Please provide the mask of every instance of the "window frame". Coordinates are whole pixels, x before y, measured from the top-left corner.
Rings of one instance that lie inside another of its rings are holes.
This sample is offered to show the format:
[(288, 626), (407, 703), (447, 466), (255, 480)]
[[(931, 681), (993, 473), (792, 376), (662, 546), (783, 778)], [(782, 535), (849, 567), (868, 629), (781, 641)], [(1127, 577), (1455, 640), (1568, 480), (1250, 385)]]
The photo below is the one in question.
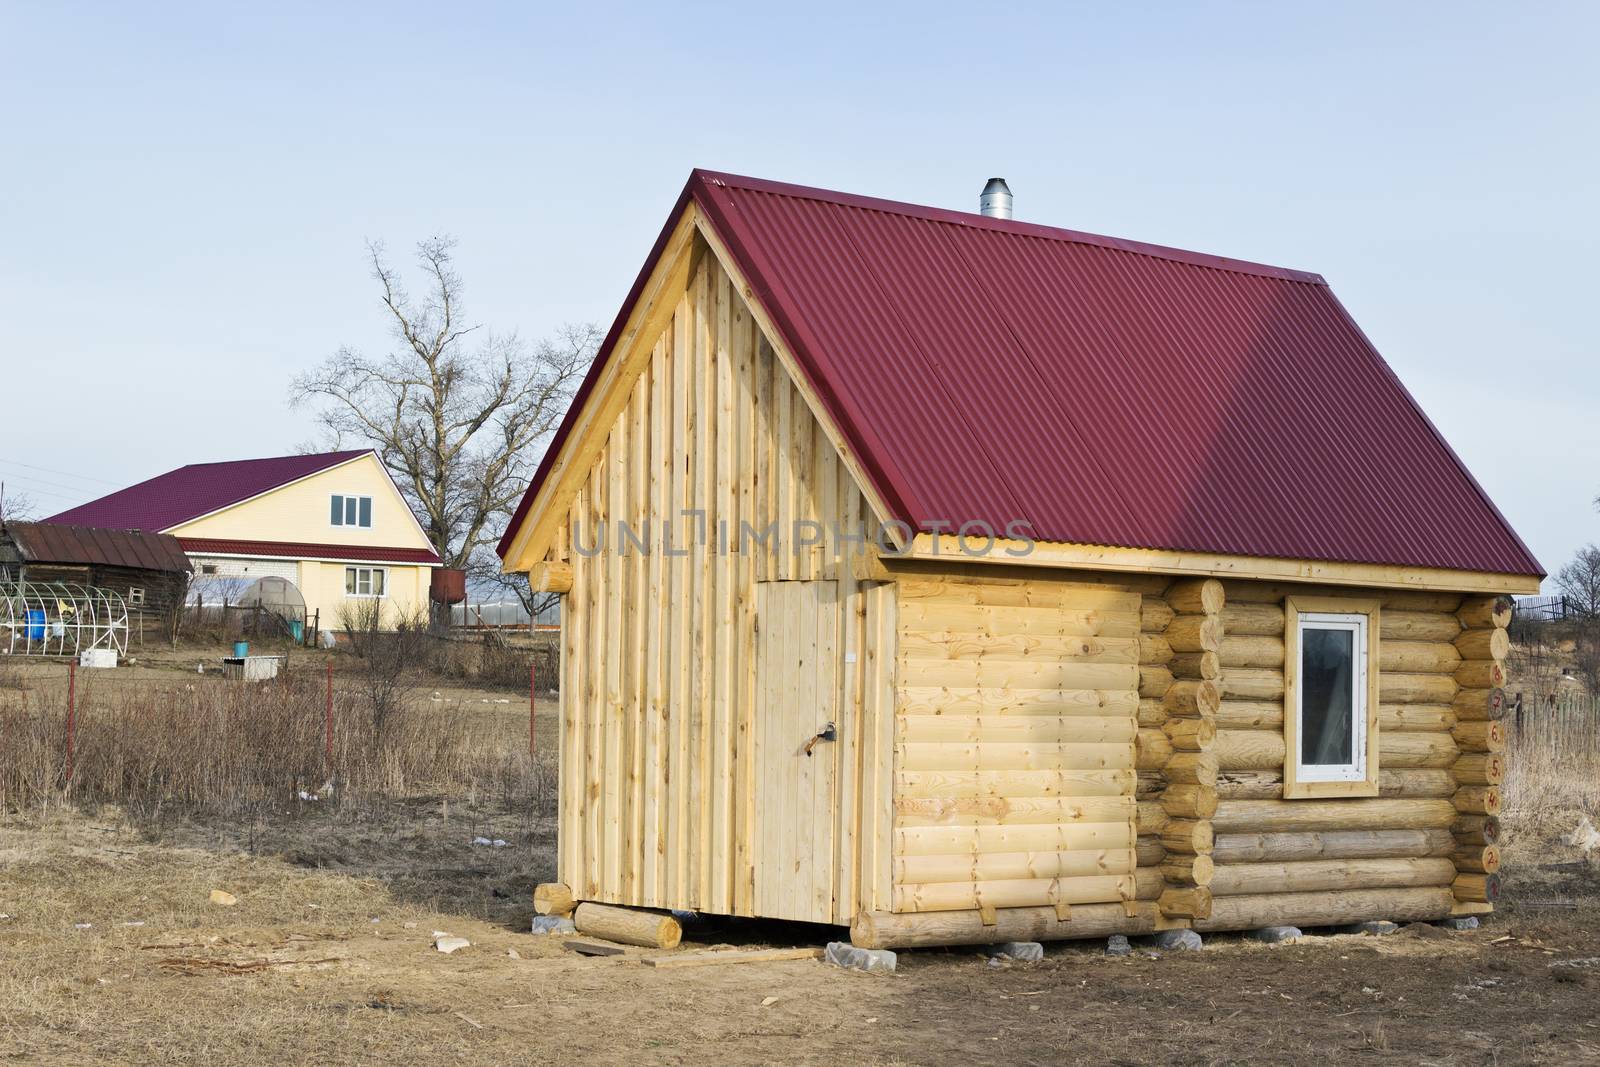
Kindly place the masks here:
[[(348, 599), (370, 599), (381, 600), (387, 598), (388, 583), (387, 578), (387, 567), (358, 565), (346, 565), (344, 569), (346, 582), (344, 596)], [(368, 576), (368, 592), (360, 592), (361, 574), (364, 570)], [(372, 575), (380, 576), (377, 584), (381, 586), (381, 592), (370, 592), (374, 585)], [(351, 575), (354, 571), (354, 586), (356, 591), (351, 591)]]
[(129, 586), (127, 600), (128, 606), (139, 607), (144, 606), (146, 601), (146, 591), (144, 587)]
[[(341, 529), (373, 529), (373, 497), (368, 494), (359, 494), (335, 492), (330, 493), (329, 527)], [(340, 521), (335, 521), (333, 515), (333, 501), (339, 501)], [(353, 505), (355, 522), (344, 521), (352, 512)], [(363, 525), (360, 520), (363, 512), (364, 503), (367, 522)]]
[[(1284, 728), (1285, 750), (1283, 781), (1285, 799), (1379, 796), (1379, 657), (1380, 603), (1375, 599), (1332, 597), (1287, 597), (1284, 602)], [(1320, 777), (1304, 778), (1300, 756), (1301, 689), (1301, 636), (1303, 621), (1335, 628), (1338, 624), (1357, 620), (1365, 631), (1365, 645), (1358, 644), (1365, 660), (1359, 661), (1354, 696), (1364, 705), (1355, 709), (1357, 761), (1352, 765), (1354, 776), (1330, 780)]]

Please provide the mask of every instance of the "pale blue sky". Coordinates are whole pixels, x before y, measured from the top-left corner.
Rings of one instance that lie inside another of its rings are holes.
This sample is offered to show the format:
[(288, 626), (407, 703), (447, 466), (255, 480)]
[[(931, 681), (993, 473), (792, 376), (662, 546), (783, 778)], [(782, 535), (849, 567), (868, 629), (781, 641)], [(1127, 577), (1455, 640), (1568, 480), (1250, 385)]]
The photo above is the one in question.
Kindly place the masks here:
[(693, 165), (968, 210), (990, 174), (1009, 178), (1021, 218), (1321, 272), (1549, 570), (1600, 533), (1590, 499), (1600, 488), (1600, 368), (1595, 367), (1600, 89), (1592, 73), (1600, 6), (1545, 3), (1533, 15), (1504, 5), (1075, 4), (930, 7), (810, 4), (779, 13), (759, 5), (627, 6), (384, 3), (329, 13), (327, 5), (117, 5), (0, 3), (0, 476), (50, 512), (183, 463), (285, 453), (312, 434), (311, 420), (285, 403), (287, 379), (347, 343), (376, 349), (387, 340), (363, 259), (363, 239), (382, 238), (398, 253), (432, 232), (455, 233), (473, 319), (534, 338), (569, 320), (609, 321)]

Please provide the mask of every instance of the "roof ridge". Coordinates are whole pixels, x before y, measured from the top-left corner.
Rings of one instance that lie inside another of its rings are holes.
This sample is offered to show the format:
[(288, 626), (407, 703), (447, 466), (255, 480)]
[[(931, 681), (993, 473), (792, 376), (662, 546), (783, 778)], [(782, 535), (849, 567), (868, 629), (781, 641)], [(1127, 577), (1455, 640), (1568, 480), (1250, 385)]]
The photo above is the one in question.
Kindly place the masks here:
[(1327, 287), (1327, 279), (1316, 273), (1141, 241), (1014, 219), (998, 219), (977, 213), (856, 194), (697, 168), (692, 172), (692, 181), (817, 201), (1014, 235), (1089, 245), (1211, 269)]

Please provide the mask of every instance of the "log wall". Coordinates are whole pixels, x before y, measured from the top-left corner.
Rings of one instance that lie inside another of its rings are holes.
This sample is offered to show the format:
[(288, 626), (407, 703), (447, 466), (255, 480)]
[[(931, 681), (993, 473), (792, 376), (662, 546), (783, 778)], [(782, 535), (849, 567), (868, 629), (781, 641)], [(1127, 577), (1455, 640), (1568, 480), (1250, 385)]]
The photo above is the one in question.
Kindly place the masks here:
[[(1214, 819), (1216, 874), (1211, 889), (1220, 907), (1197, 927), (1219, 929), (1293, 920), (1316, 924), (1351, 920), (1353, 909), (1383, 904), (1394, 912), (1364, 914), (1362, 918), (1440, 917), (1450, 913), (1458, 847), (1451, 830), (1458, 817), (1460, 747), (1455, 731), (1462, 625), (1456, 614), (1463, 600), (1456, 594), (1378, 592), (1227, 581), (1220, 654), (1222, 695), (1216, 744), (1219, 805)], [(1378, 798), (1283, 799), (1285, 595), (1360, 597), (1379, 600)], [(1327, 917), (1314, 917), (1313, 891), (1327, 890)]]
[[(686, 287), (573, 504), (551, 561), (571, 567), (571, 586), (563, 603), (560, 877), (580, 900), (753, 915), (756, 849), (764, 818), (755, 777), (755, 582), (836, 581), (840, 650), (834, 705), (840, 709), (833, 868), (837, 885), (822, 920), (848, 922), (860, 905), (887, 907), (889, 781), (884, 773), (892, 697), (892, 598), (868, 594), (842, 556), (834, 530), (858, 528), (870, 511), (811, 411), (715, 257), (700, 249)], [(822, 540), (799, 546), (796, 539), (739, 542), (742, 522), (759, 532), (775, 523), (785, 539), (797, 522), (817, 524)], [(652, 547), (648, 553), (614, 527), (622, 519)]]
[(910, 913), (1027, 908), (1050, 908), (1063, 920), (1073, 906), (1155, 899), (1162, 889), (1159, 869), (1136, 860), (1136, 733), (1143, 640), (1140, 593), (1114, 586), (1041, 578), (965, 578), (945, 574), (896, 578), (899, 623), (894, 760), (893, 912)]

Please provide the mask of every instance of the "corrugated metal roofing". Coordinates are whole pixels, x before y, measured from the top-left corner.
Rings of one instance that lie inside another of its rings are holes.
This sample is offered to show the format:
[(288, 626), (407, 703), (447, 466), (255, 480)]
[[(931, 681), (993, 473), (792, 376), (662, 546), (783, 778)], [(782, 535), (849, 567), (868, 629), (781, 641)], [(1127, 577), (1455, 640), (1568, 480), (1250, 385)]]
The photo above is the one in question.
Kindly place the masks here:
[[(1544, 572), (1318, 275), (1058, 229), (696, 170), (680, 200), (699, 203), (894, 515), (923, 532), (977, 520), (998, 531), (1021, 519), (1037, 540), (1312, 560), (1391, 564), (1524, 574)], [(519, 521), (573, 421), (569, 415), (518, 513)], [(586, 396), (629, 312), (625, 306), (573, 410)], [(637, 299), (676, 212), (628, 300)]]
[(325, 453), (188, 465), (47, 518), (46, 522), (123, 529), (162, 531), (364, 455), (369, 449)]
[(4, 529), (26, 562), (93, 566), (100, 565), (153, 571), (183, 573), (191, 569), (190, 563), (177, 539), (171, 536), (137, 530), (121, 530), (43, 523), (9, 522)]
[(433, 550), (398, 547), (304, 543), (182, 537), (177, 539), (188, 552), (198, 555), (230, 555), (268, 558), (319, 559), (342, 561), (405, 563), (425, 565), (438, 565), (443, 561)]

